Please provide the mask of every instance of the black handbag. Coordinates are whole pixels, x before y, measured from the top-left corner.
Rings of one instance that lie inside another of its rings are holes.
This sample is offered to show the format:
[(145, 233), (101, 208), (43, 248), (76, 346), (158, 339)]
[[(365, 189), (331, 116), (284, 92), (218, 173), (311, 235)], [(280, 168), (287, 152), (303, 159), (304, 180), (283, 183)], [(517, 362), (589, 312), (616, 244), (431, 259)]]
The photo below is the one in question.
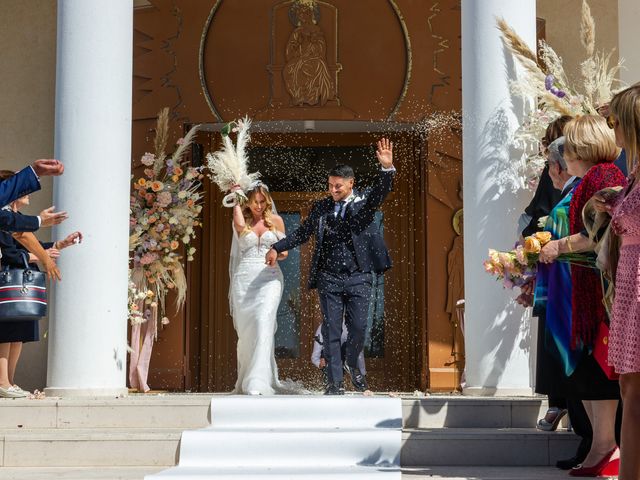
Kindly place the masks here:
[(46, 277), (44, 273), (30, 267), (25, 254), (23, 254), (24, 268), (14, 268), (4, 267), (0, 272), (0, 321), (38, 320), (47, 315), (47, 302)]

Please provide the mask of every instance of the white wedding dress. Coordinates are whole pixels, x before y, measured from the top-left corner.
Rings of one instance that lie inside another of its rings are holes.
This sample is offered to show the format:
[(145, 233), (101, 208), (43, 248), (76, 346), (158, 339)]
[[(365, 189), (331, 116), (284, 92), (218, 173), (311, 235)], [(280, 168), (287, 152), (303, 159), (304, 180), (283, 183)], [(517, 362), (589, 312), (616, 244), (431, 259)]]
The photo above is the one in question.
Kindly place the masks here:
[(265, 264), (265, 256), (274, 243), (285, 236), (282, 232), (267, 231), (260, 236), (252, 231), (240, 236), (234, 234), (230, 266), (230, 305), (235, 329), (238, 337), (237, 350), (237, 361), (238, 377), (233, 394), (270, 395), (276, 393), (301, 393), (301, 387), (293, 382), (279, 382), (274, 352), (274, 338), (277, 327), (276, 317), (283, 291), (283, 275), (279, 266), (271, 267)]

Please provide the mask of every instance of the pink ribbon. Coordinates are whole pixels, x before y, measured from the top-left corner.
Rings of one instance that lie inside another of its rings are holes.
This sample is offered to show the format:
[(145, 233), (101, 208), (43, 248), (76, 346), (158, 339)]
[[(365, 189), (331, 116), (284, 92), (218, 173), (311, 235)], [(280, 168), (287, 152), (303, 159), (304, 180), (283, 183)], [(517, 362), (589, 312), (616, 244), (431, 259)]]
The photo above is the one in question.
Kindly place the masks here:
[(154, 342), (156, 337), (157, 321), (154, 314), (153, 318), (148, 319), (146, 322), (132, 325), (131, 330), (131, 345), (132, 351), (130, 357), (129, 380), (130, 386), (141, 392), (148, 392), (150, 388), (147, 383), (150, 361)]

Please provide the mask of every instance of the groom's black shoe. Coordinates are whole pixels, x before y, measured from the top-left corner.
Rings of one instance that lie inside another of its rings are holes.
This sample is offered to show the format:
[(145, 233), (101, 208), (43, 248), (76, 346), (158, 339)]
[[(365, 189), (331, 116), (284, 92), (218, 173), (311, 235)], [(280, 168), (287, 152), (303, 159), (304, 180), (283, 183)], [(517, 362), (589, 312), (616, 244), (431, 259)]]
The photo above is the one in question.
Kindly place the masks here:
[(345, 364), (345, 368), (346, 372), (350, 375), (351, 381), (355, 389), (360, 392), (364, 392), (368, 389), (368, 385), (366, 380), (366, 376), (361, 373), (358, 367), (353, 368)]
[(324, 395), (344, 395), (345, 391), (343, 382), (334, 382), (328, 384), (325, 391)]
[(322, 376), (323, 380), (323, 384), (325, 388), (329, 385), (329, 382), (327, 370), (327, 366), (325, 366), (321, 368)]

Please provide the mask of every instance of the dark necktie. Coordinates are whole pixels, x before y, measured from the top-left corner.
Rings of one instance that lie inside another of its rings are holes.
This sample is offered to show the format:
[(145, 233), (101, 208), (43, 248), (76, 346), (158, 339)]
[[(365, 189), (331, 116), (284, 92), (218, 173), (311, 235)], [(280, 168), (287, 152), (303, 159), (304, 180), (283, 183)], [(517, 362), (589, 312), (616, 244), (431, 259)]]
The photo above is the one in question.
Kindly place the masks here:
[(345, 207), (347, 203), (347, 201), (345, 200), (340, 201), (336, 202), (337, 212), (337, 217), (342, 218), (344, 215)]

